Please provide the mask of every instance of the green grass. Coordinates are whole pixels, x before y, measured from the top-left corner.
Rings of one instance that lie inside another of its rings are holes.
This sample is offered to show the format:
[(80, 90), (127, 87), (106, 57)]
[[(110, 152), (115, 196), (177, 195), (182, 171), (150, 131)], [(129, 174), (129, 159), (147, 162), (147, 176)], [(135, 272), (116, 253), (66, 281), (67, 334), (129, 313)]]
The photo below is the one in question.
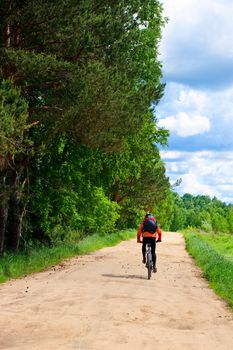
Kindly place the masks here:
[[(229, 249), (225, 249), (225, 247), (229, 247), (228, 245), (227, 238), (221, 241), (220, 237), (215, 239), (213, 242), (212, 235), (203, 235), (199, 233), (190, 232), (186, 232), (184, 235), (186, 243), (186, 247), (191, 256), (196, 260), (198, 266), (203, 270), (203, 274), (205, 278), (209, 281), (211, 287), (217, 294), (225, 299), (229, 304), (232, 309), (233, 307), (233, 255), (229, 256)], [(228, 234), (229, 241), (233, 242), (232, 237)]]
[(22, 277), (28, 275), (28, 274), (42, 271), (61, 262), (65, 259), (80, 255), (84, 255), (102, 248), (115, 245), (124, 240), (130, 239), (137, 236), (135, 230), (129, 230), (125, 231), (122, 231), (104, 236), (94, 235), (85, 238), (77, 243), (73, 243), (65, 244), (50, 248), (46, 247), (32, 249), (26, 254), (21, 253), (17, 254), (7, 254), (2, 258), (0, 260), (0, 283), (6, 282), (9, 279)]
[(233, 235), (227, 234), (216, 234), (212, 233), (212, 234), (203, 235), (202, 238), (204, 240), (212, 247), (217, 251), (223, 255), (229, 258), (233, 258)]

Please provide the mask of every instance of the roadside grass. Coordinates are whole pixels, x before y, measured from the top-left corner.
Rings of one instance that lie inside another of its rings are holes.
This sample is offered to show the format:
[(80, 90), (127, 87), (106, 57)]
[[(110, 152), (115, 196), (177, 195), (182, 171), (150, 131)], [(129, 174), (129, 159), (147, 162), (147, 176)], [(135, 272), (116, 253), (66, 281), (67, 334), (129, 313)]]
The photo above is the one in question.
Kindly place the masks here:
[(113, 246), (122, 241), (136, 237), (136, 230), (128, 230), (126, 231), (121, 231), (104, 236), (100, 236), (97, 234), (87, 237), (77, 243), (67, 243), (52, 247), (32, 248), (26, 253), (10, 254), (5, 254), (0, 260), (0, 283), (2, 283), (13, 278), (19, 278), (29, 274), (42, 271), (50, 267), (60, 263), (65, 259), (80, 255), (84, 255), (105, 247)]
[(223, 255), (225, 256), (233, 259), (233, 235), (231, 234), (216, 234), (212, 233), (210, 234), (202, 235), (202, 239), (206, 241), (212, 247), (217, 251)]
[(203, 235), (192, 231), (186, 231), (184, 235), (186, 243), (186, 249), (195, 260), (197, 264), (203, 271), (203, 275), (209, 282), (211, 288), (220, 296), (226, 300), (231, 308), (233, 308), (233, 253), (230, 258), (224, 247), (227, 242), (219, 242), (220, 238), (215, 238), (215, 244), (211, 240), (212, 235), (208, 234)]

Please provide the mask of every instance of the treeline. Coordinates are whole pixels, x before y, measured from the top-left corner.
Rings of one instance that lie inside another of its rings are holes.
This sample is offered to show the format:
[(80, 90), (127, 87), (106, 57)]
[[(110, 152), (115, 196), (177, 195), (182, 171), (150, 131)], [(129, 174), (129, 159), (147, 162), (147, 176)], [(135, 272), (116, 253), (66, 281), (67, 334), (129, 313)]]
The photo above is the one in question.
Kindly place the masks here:
[(7, 250), (18, 251), (22, 246), (39, 242), (53, 243), (74, 239), (97, 232), (104, 235), (117, 227), (122, 228), (136, 225), (144, 210), (166, 205), (171, 195), (169, 184), (157, 145), (166, 145), (168, 132), (157, 127), (154, 110), (162, 95), (164, 87), (161, 83), (161, 64), (158, 59), (158, 46), (161, 36), (161, 29), (165, 22), (160, 1), (144, 0), (110, 1), (106, 0), (40, 0), (36, 1), (22, 0), (1, 0), (0, 7), (0, 218), (0, 256)]
[(170, 225), (170, 230), (175, 231), (189, 227), (195, 227), (203, 230), (209, 232), (214, 232), (229, 233), (233, 234), (233, 204), (227, 204), (219, 200), (215, 197), (211, 198), (205, 195), (200, 195), (194, 196), (190, 194), (186, 194), (180, 197), (177, 193), (173, 193), (174, 198), (172, 215)]

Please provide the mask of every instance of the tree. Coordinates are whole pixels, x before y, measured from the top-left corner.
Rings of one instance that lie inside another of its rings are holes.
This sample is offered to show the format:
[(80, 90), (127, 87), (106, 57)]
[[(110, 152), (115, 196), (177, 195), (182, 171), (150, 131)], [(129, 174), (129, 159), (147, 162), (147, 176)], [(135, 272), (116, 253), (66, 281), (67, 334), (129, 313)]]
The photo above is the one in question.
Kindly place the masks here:
[(173, 195), (171, 189), (168, 189), (165, 193), (164, 199), (160, 201), (156, 202), (155, 206), (154, 207), (154, 213), (158, 222), (163, 230), (169, 231), (171, 228), (172, 223), (174, 220), (175, 211), (175, 207)]
[(17, 1), (3, 1), (2, 7), (3, 13), (4, 48), (2, 52), (3, 78), (11, 78), (17, 86), (20, 86), (30, 105), (30, 120), (39, 120), (44, 127), (44, 140), (53, 135), (62, 131), (88, 145), (111, 149), (116, 147), (128, 133), (137, 132), (143, 124), (143, 117), (147, 112), (150, 105), (153, 101), (158, 101), (162, 94), (163, 87), (160, 82), (161, 72), (161, 65), (156, 59), (158, 42), (160, 38), (161, 27), (164, 22), (161, 14), (162, 10), (159, 2), (150, 0), (142, 1), (135, 0), (114, 3), (108, 0), (94, 2), (90, 0), (81, 1), (65, 0), (58, 5), (56, 0), (43, 2)]
[[(34, 172), (41, 175), (40, 170), (44, 167), (41, 163), (54, 151), (49, 145), (60, 144), (61, 140), (71, 140), (77, 149), (82, 145), (110, 153), (127, 151), (129, 136), (135, 137), (148, 123), (154, 121), (150, 110), (152, 103), (157, 104), (163, 93), (163, 85), (160, 81), (161, 75), (161, 65), (157, 58), (158, 54), (158, 45), (161, 35), (161, 28), (164, 24), (161, 5), (158, 1), (144, 0), (135, 0), (116, 2), (108, 0), (101, 1), (83, 0), (64, 0), (58, 3), (56, 0), (34, 1), (3, 0), (0, 5), (1, 27), (2, 35), (0, 41), (1, 81), (11, 80), (14, 87), (20, 91), (28, 106), (28, 124), (36, 126), (28, 131), (27, 137), (33, 145), (33, 153), (17, 158), (19, 169), (27, 169), (27, 174)], [(11, 215), (8, 220), (16, 233), (11, 237), (20, 236), (21, 224), (17, 220), (19, 209), (14, 207), (14, 201), (9, 201)], [(153, 183), (164, 177), (164, 167), (159, 159), (158, 151), (154, 150), (154, 157), (158, 162), (149, 168), (154, 176)], [(32, 183), (36, 185), (30, 189), (31, 199), (40, 179)], [(27, 201), (25, 192), (21, 192), (21, 203), (24, 198), (23, 209)], [(146, 179), (148, 185), (151, 177), (147, 174), (141, 174), (141, 179)], [(143, 190), (138, 179), (137, 182), (138, 193)], [(11, 246), (17, 251), (18, 242)]]
[(160, 157), (159, 150), (156, 144), (161, 144), (165, 145), (167, 141), (167, 131), (156, 127), (155, 123), (151, 121), (151, 117), (148, 113), (147, 121), (137, 135), (130, 135), (125, 141), (125, 146), (122, 152), (119, 152), (106, 157), (104, 164), (104, 173), (109, 175), (103, 175), (106, 181), (105, 186), (111, 198), (119, 204), (123, 208), (122, 213), (122, 220), (124, 223), (132, 221), (132, 213), (136, 213), (138, 210), (150, 208), (154, 208), (156, 203), (160, 203), (166, 196), (166, 192), (170, 187), (168, 179), (165, 174), (165, 167)]
[[(232, 231), (232, 206), (231, 204), (227, 205), (227, 204), (219, 200), (215, 197), (211, 199), (209, 196), (201, 195), (194, 196), (190, 194), (186, 194), (180, 197), (176, 192), (174, 195), (174, 207), (176, 212), (177, 210), (177, 215), (175, 213), (172, 225), (173, 230), (184, 228), (190, 226), (205, 230), (205, 231), (210, 232), (213, 230), (215, 233), (222, 232), (226, 233)], [(182, 218), (181, 223), (179, 218), (177, 221), (177, 216)]]
[(0, 172), (0, 255), (3, 255), (6, 228), (8, 218), (8, 246), (14, 250), (18, 250), (19, 239), (21, 232), (21, 228), (25, 207), (24, 202), (22, 199), (24, 188), (28, 181), (28, 159), (30, 148), (30, 144), (26, 137), (27, 131), (31, 126), (27, 124), (28, 120), (28, 105), (24, 98), (20, 95), (20, 91), (14, 88), (10, 81), (3, 81), (0, 85)]

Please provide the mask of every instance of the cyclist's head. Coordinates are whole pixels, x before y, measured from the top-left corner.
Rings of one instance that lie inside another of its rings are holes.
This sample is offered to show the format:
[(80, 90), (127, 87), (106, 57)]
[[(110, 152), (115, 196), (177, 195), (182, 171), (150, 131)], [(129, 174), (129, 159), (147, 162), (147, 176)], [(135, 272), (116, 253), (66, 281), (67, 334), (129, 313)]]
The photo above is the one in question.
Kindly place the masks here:
[(149, 212), (147, 212), (145, 216), (145, 218), (147, 218), (151, 216), (153, 216), (153, 214)]

